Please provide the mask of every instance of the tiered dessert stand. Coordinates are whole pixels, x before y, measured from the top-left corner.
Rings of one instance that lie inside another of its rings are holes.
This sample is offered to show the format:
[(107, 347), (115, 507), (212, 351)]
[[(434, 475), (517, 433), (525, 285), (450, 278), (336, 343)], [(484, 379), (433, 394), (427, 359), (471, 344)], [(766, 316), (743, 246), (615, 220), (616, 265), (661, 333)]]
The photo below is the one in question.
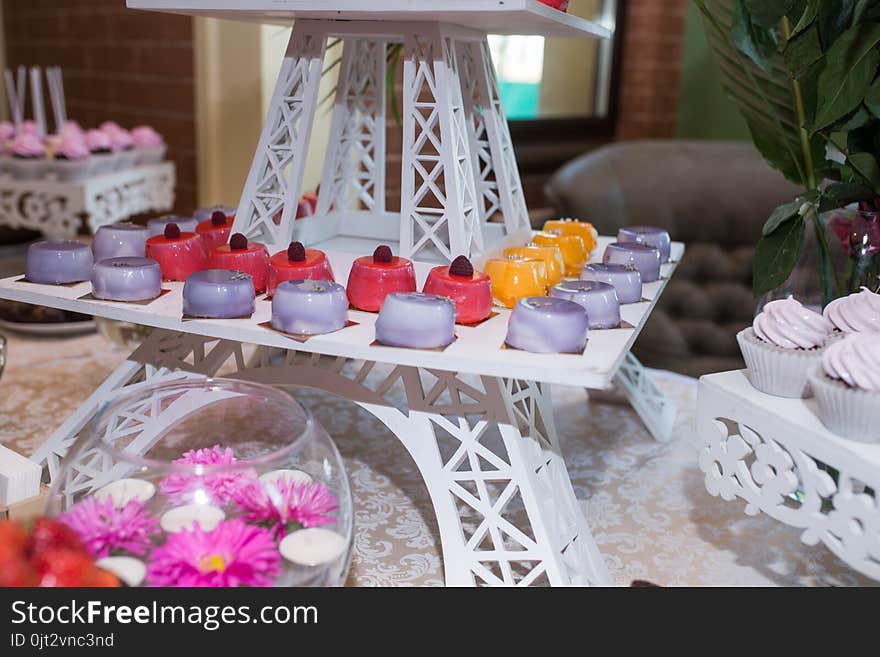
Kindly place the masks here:
[(752, 515), (762, 512), (779, 521), (803, 531), (801, 538), (807, 546), (822, 543), (852, 568), (869, 577), (880, 581), (880, 444), (866, 444), (843, 438), (826, 429), (817, 417), (815, 399), (788, 399), (762, 393), (752, 386), (745, 371), (738, 370), (703, 376), (699, 385), (697, 425), (704, 444), (700, 457), (700, 465), (705, 475), (705, 484), (710, 493), (729, 501), (739, 498), (745, 501), (745, 513)]
[(68, 239), (77, 236), (83, 221), (93, 234), (99, 226), (124, 220), (136, 214), (167, 211), (174, 207), (175, 165), (167, 161), (156, 164), (139, 166), (103, 175), (93, 176), (80, 182), (64, 182), (50, 179), (24, 180), (7, 175), (0, 176), (0, 225), (16, 228), (24, 228), (40, 231), (50, 239)]
[[(129, 6), (219, 17), (296, 22), (269, 112), (236, 215), (235, 229), (280, 251), (295, 237), (326, 251), (338, 280), (345, 282), (354, 257), (372, 252), (379, 240), (414, 260), (420, 287), (433, 263), (464, 254), (478, 260), (510, 243), (524, 244), (531, 234), (523, 193), (486, 39), (486, 32), (531, 33), (577, 37), (608, 35), (603, 27), (553, 10), (533, 0), (374, 0), (251, 0), (129, 0)], [(86, 300), (90, 283), (67, 287), (33, 285), (13, 277), (0, 281), (0, 297), (47, 305), (156, 327), (149, 337), (33, 456), (53, 475), (75, 437), (100, 406), (122, 389), (180, 377), (212, 376), (224, 366), (236, 376), (266, 383), (313, 387), (348, 398), (380, 419), (404, 445), (423, 475), (439, 524), (446, 579), (448, 585), (609, 585), (607, 570), (570, 483), (553, 423), (550, 383), (602, 389), (619, 382), (656, 437), (667, 437), (675, 411), (628, 352), (684, 251), (677, 242), (659, 281), (645, 285), (643, 302), (622, 306), (623, 328), (592, 332), (585, 353), (541, 355), (503, 348), (509, 312), (505, 308), (478, 326), (457, 326), (457, 340), (443, 351), (393, 348), (375, 344), (375, 314), (351, 310), (352, 327), (301, 342), (267, 328), (271, 303), (260, 298), (252, 319), (181, 321), (182, 284), (167, 284), (171, 292), (146, 305)], [(345, 40), (317, 216), (294, 222), (327, 38)], [(385, 208), (385, 83), (386, 45), (403, 43), (403, 201), (399, 215)], [(172, 418), (157, 404), (127, 411), (116, 438), (137, 432), (157, 436)], [(78, 458), (78, 487), (102, 480), (101, 467)], [(246, 361), (242, 345), (260, 345), (255, 358)], [(395, 387), (404, 391), (405, 406), (393, 404)], [(595, 254), (600, 254), (610, 238), (601, 238)]]

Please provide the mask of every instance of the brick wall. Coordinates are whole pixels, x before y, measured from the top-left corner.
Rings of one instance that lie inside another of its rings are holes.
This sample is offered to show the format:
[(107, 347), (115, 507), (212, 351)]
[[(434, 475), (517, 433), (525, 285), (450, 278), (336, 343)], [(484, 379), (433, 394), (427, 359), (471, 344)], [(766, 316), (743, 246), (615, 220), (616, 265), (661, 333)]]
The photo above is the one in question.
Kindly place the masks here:
[(677, 123), (683, 41), (687, 0), (626, 0), (625, 37), (623, 53), (617, 138), (622, 140), (652, 138), (670, 138), (674, 136)]
[(193, 25), (191, 17), (127, 10), (122, 0), (3, 0), (7, 65), (59, 65), (63, 67), (68, 117), (78, 120), (84, 127), (93, 127), (111, 118), (125, 127), (149, 123), (164, 135), (169, 147), (168, 157), (176, 162), (178, 175), (176, 210), (191, 213), (196, 203), (195, 100), (193, 50)]

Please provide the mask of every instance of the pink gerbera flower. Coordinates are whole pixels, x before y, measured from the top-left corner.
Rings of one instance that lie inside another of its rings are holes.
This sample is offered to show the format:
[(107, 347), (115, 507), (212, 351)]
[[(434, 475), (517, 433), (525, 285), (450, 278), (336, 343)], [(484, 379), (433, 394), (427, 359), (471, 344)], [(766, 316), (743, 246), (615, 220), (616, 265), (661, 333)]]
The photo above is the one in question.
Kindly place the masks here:
[(338, 502), (336, 497), (324, 484), (288, 481), (276, 481), (265, 487), (260, 481), (254, 481), (236, 491), (234, 499), (243, 509), (245, 518), (252, 522), (266, 523), (278, 534), (283, 533), (288, 523), (295, 522), (306, 528), (325, 525), (333, 521), (332, 512), (338, 508)]
[[(221, 471), (200, 473), (198, 467), (194, 467), (192, 472), (178, 473), (171, 474), (160, 482), (160, 491), (178, 502), (210, 503), (222, 506), (231, 500), (235, 491), (252, 480), (255, 476), (252, 471), (233, 468), (223, 471), (221, 466), (232, 466), (238, 462), (230, 448), (224, 448), (216, 445), (208, 449), (191, 450), (172, 462), (176, 464), (199, 466), (213, 466)], [(203, 499), (197, 499), (198, 494), (204, 495)]]
[(280, 557), (270, 530), (246, 524), (241, 518), (222, 522), (209, 532), (202, 531), (197, 522), (191, 531), (186, 530), (169, 535), (166, 543), (152, 552), (146, 578), (147, 583), (152, 586), (209, 587), (271, 586), (280, 571), (279, 565)]
[(135, 499), (129, 500), (123, 508), (115, 507), (112, 499), (108, 498), (101, 502), (92, 496), (77, 503), (59, 516), (59, 520), (73, 530), (80, 538), (94, 557), (99, 558), (109, 556), (112, 551), (125, 551), (142, 556), (150, 547), (158, 526), (157, 520), (147, 511), (142, 501)]

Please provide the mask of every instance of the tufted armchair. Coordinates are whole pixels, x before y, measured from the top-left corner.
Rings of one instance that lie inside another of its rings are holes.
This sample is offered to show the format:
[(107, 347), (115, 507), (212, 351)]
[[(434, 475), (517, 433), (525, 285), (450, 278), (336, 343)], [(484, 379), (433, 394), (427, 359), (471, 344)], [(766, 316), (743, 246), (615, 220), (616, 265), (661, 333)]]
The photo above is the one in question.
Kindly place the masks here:
[(564, 165), (545, 186), (545, 193), (560, 214), (592, 221), (601, 234), (615, 234), (620, 226), (636, 224), (656, 225), (667, 229), (674, 240), (687, 242), (687, 253), (635, 346), (634, 353), (647, 366), (667, 369), (694, 376), (710, 372), (744, 367), (734, 335), (753, 319), (754, 301), (751, 290), (751, 272), (754, 249), (763, 224), (774, 207), (793, 198), (801, 191), (768, 166), (750, 143), (660, 140), (615, 143), (591, 152)]

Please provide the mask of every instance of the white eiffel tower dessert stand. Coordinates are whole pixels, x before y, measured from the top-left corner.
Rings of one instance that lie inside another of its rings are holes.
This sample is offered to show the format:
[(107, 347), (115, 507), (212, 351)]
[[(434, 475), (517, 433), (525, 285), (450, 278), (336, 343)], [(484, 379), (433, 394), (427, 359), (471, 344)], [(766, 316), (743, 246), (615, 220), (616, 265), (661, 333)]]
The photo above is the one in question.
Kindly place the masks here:
[[(551, 9), (533, 0), (390, 0), (260, 1), (129, 0), (129, 6), (205, 15), (296, 22), (233, 228), (280, 251), (295, 237), (326, 251), (338, 280), (346, 281), (353, 258), (371, 252), (380, 240), (414, 260), (420, 287), (432, 265), (465, 253), (478, 261), (508, 243), (525, 243), (531, 233), (523, 194), (486, 39), (487, 31), (574, 36), (606, 36), (604, 28)], [(509, 314), (505, 308), (478, 326), (457, 326), (457, 340), (443, 351), (390, 348), (374, 343), (375, 314), (350, 311), (353, 327), (300, 342), (264, 327), (271, 305), (262, 298), (252, 319), (181, 321), (181, 283), (168, 284), (171, 292), (146, 305), (85, 300), (90, 283), (67, 287), (39, 286), (10, 278), (0, 281), (0, 296), (156, 327), (147, 340), (32, 457), (54, 474), (75, 437), (99, 408), (122, 389), (179, 377), (210, 376), (231, 365), (234, 376), (267, 383), (317, 388), (345, 397), (379, 418), (405, 446), (424, 478), (439, 524), (446, 581), (448, 585), (604, 585), (610, 579), (569, 480), (553, 423), (550, 383), (605, 389), (617, 380), (656, 437), (667, 437), (676, 410), (654, 386), (629, 351), (683, 253), (683, 245), (675, 243), (672, 262), (662, 267), (662, 280), (645, 285), (645, 301), (622, 307), (623, 328), (592, 332), (585, 353), (540, 355), (502, 348)], [(327, 38), (345, 40), (317, 217), (294, 222)], [(400, 214), (385, 210), (385, 45), (403, 43), (403, 200)], [(119, 435), (155, 435), (180, 415), (164, 412), (158, 402), (120, 417)], [(90, 489), (107, 476), (99, 463), (79, 457), (77, 487)], [(405, 406), (395, 407), (390, 394), (396, 386), (404, 390)], [(242, 345), (259, 344), (256, 356), (246, 361)], [(280, 361), (272, 356), (277, 347), (285, 351)], [(596, 256), (611, 239), (602, 238)]]

